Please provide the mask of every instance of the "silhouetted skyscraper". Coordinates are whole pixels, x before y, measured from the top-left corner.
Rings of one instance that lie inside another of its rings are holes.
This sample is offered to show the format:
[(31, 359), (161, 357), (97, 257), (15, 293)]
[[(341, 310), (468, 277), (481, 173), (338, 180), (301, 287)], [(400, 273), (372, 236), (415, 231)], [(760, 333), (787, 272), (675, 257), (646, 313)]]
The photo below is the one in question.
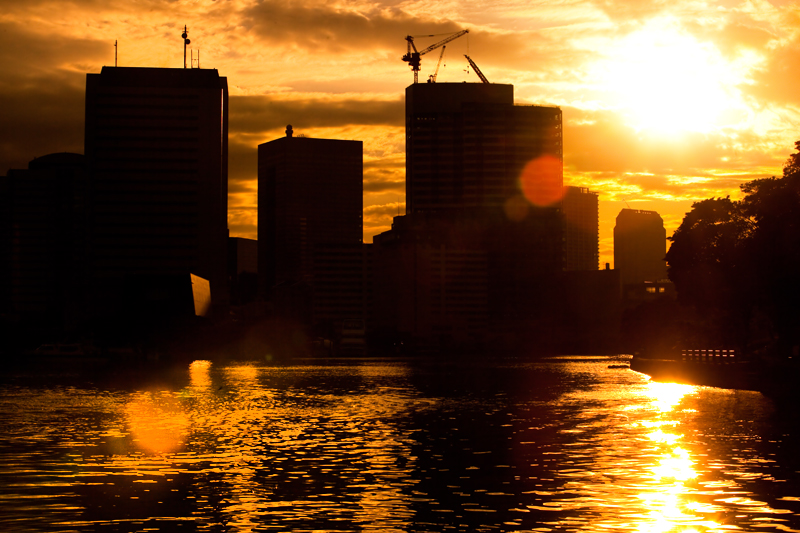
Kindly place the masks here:
[(476, 349), (491, 337), (495, 346), (519, 344), (521, 330), (530, 331), (543, 312), (551, 314), (541, 289), (553, 285), (551, 278), (563, 270), (563, 224), (559, 207), (563, 191), (561, 110), (555, 107), (514, 105), (511, 84), (414, 84), (406, 88), (406, 216), (395, 218), (391, 230), (376, 237), (373, 251), (375, 324), (381, 335), (431, 349)]
[(524, 197), (519, 181), (527, 164), (543, 156), (553, 158), (546, 163), (547, 175), (536, 176), (539, 181), (544, 181), (560, 195), (562, 183), (562, 113), (558, 107), (513, 105), (513, 85), (465, 83), (410, 84), (406, 90), (406, 191), (407, 213), (457, 208), (490, 207), (510, 207), (507, 202), (518, 203)]
[(9, 170), (8, 175), (0, 178), (0, 297), (0, 314), (15, 325), (16, 332), (26, 337), (25, 341), (52, 341), (74, 331), (82, 317), (80, 311), (83, 294), (83, 275), (85, 267), (86, 182), (83, 155), (71, 153), (55, 153), (32, 160), (26, 169)]
[(153, 296), (152, 302), (158, 306), (158, 291), (168, 290), (173, 280), (188, 280), (189, 272), (210, 281), (212, 304), (227, 304), (228, 295), (226, 278), (227, 222), (228, 97), (227, 80), (215, 70), (103, 67), (101, 74), (87, 74), (85, 151), (92, 195), (91, 246), (92, 273), (99, 288), (110, 287), (112, 292), (101, 295), (106, 304), (117, 305), (109, 299), (123, 298), (132, 286), (141, 286)]
[(231, 302), (232, 305), (241, 305), (255, 300), (257, 296), (258, 248), (257, 240), (237, 237), (230, 237), (228, 241), (228, 272)]
[(661, 217), (657, 212), (644, 210), (622, 209), (616, 219), (616, 224), (614, 230), (614, 257), (615, 269), (620, 272), (620, 281), (623, 286), (630, 284), (661, 280), (667, 278), (665, 257), (666, 251), (666, 231)]
[(565, 251), (565, 271), (597, 270), (599, 262), (599, 218), (598, 195), (587, 188), (575, 187), (565, 187), (565, 193), (562, 203), (565, 227), (564, 231)]
[(363, 288), (362, 229), (363, 150), (361, 141), (334, 140), (294, 137), (289, 125), (286, 136), (258, 146), (258, 202), (259, 292), (266, 297), (278, 286), (283, 290), (299, 284), (307, 288), (311, 302), (312, 321), (316, 323), (344, 318), (363, 318)]

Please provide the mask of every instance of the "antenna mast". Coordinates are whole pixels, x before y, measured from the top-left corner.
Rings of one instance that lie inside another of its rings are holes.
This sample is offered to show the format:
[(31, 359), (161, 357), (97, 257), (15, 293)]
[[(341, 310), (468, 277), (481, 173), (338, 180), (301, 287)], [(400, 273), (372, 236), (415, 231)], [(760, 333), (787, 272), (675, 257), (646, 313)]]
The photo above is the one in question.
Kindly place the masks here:
[(118, 42), (119, 41), (115, 40), (115, 67), (117, 67), (117, 61), (118, 53), (117, 55), (118, 49)]
[(185, 24), (184, 31), (182, 34), (182, 37), (184, 41), (184, 69), (186, 69), (186, 53), (187, 47), (190, 43), (191, 42), (188, 38), (188, 31), (186, 26)]

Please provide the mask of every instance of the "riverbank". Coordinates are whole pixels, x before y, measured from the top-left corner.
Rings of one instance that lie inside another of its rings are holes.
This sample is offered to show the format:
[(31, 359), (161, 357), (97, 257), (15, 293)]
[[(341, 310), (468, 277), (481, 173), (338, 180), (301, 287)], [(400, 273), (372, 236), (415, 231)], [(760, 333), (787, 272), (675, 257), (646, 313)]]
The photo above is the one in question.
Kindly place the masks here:
[(657, 359), (634, 356), (629, 364), (631, 369), (649, 376), (655, 381), (668, 381), (703, 386), (731, 389), (757, 391), (776, 399), (787, 401), (800, 401), (797, 389), (798, 383), (797, 379), (800, 375), (800, 366), (795, 360), (752, 360), (716, 362), (712, 361)]

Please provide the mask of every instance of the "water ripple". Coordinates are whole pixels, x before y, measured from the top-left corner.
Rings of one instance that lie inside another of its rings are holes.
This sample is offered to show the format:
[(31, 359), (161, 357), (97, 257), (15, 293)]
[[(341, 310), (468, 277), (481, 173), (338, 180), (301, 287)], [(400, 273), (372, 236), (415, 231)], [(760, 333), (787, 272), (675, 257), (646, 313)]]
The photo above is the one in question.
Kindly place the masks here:
[(778, 416), (771, 403), (759, 394), (655, 383), (634, 372), (608, 369), (608, 357), (439, 364), (381, 360), (286, 366), (218, 365), (202, 360), (167, 375), (145, 375), (135, 386), (97, 378), (39, 381), (13, 376), (0, 386), (0, 528), (4, 531), (140, 531), (145, 530), (208, 531), (598, 531), (800, 531), (800, 476), (793, 450), (798, 438), (797, 426)]

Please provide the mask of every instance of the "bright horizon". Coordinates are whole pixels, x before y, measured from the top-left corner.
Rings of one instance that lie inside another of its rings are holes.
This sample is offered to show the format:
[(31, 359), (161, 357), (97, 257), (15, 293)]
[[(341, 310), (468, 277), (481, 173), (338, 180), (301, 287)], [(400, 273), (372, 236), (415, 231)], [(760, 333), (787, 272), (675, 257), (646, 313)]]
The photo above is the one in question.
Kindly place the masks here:
[[(754, 1), (598, 2), (578, 0), (523, 2), (514, 0), (487, 7), (473, 2), (294, 2), (229, 0), (119, 2), (110, 7), (92, 0), (6, 2), (0, 22), (0, 53), (5, 75), (0, 90), (4, 104), (0, 149), (0, 170), (25, 167), (32, 158), (61, 150), (83, 153), (83, 100), (86, 74), (114, 64), (114, 41), (118, 41), (118, 66), (180, 68), (183, 64), (182, 27), (188, 26), (191, 47), (202, 68), (215, 68), (228, 79), (230, 93), (229, 162), (229, 225), (232, 236), (256, 238), (257, 145), (283, 136), (287, 123), (298, 133), (313, 137), (362, 140), (364, 144), (364, 240), (389, 228), (393, 216), (404, 211), (404, 93), (414, 76), (401, 57), (406, 51), (405, 35), (414, 35), (419, 50), (454, 32), (468, 28), (470, 33), (447, 44), (438, 82), (480, 82), (463, 55), (471, 56), (490, 82), (514, 84), (515, 103), (560, 106), (564, 117), (564, 184), (585, 187), (600, 194), (600, 264), (612, 263), (614, 217), (625, 207), (658, 211), (670, 236), (694, 201), (716, 196), (739, 197), (739, 183), (779, 174), (800, 135), (795, 125), (800, 119), (800, 94), (794, 89), (800, 63), (800, 7), (796, 2)], [(439, 49), (422, 56), (421, 83), (435, 70)]]

